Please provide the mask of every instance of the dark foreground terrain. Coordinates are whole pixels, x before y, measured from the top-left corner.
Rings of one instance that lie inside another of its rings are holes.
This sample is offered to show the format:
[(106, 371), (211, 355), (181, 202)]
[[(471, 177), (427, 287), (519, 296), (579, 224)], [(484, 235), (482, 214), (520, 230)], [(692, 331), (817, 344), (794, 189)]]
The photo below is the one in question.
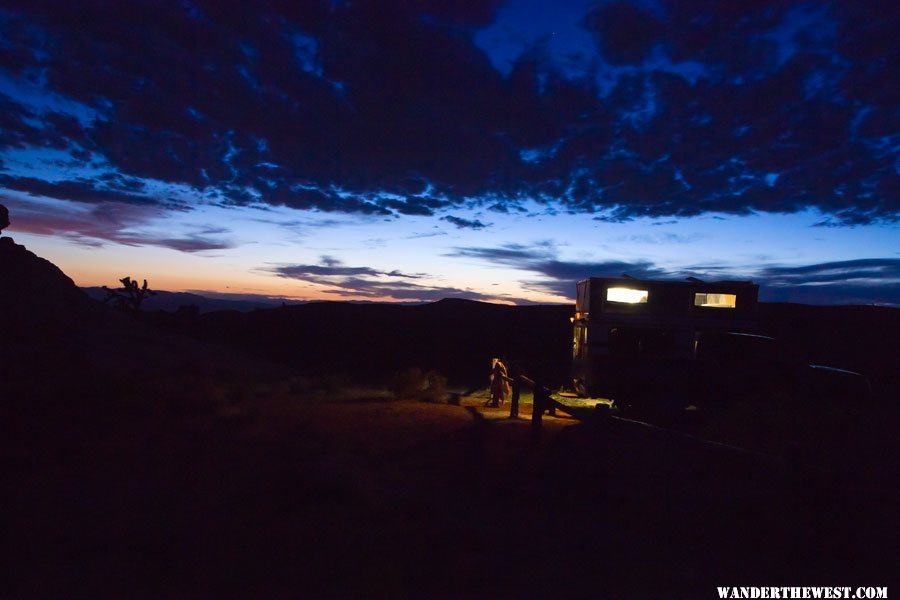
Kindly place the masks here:
[(314, 402), (287, 394), (262, 403), (239, 403), (200, 417), (110, 423), (101, 428), (70, 413), (32, 425), (4, 454), (15, 485), (5, 493), (4, 513), (13, 520), (7, 539), (14, 541), (14, 595), (68, 596), (79, 590), (99, 595), (156, 597), (353, 595), (441, 597), (446, 596), (595, 596), (713, 597), (715, 585), (884, 585), (897, 571), (898, 489), (811, 471), (796, 471), (780, 461), (716, 450), (626, 423), (593, 426), (550, 418), (540, 440), (535, 442), (525, 421), (510, 422), (489, 409), (418, 402)]
[[(445, 376), (464, 384), (496, 350), (546, 365), (548, 380), (566, 345), (567, 317), (553, 306), (520, 311), (459, 302), (381, 310), (386, 322), (359, 311), (347, 326), (335, 304), (309, 308), (319, 315), (285, 328), (284, 309), (251, 313), (251, 322), (232, 313), (211, 313), (208, 320), (157, 323), (112, 312), (87, 298), (57, 268), (7, 241), (0, 245), (0, 310), (7, 325), (0, 342), (0, 427), (6, 576), (1, 584), (7, 597), (307, 597), (311, 596), (514, 597), (715, 597), (715, 585), (889, 585), (900, 568), (898, 501), (900, 497), (895, 375), (897, 312), (859, 309), (819, 313), (798, 307), (777, 308), (763, 318), (811, 352), (837, 357), (872, 377), (877, 394), (836, 452), (812, 420), (804, 439), (816, 442), (816, 449), (774, 445), (764, 454), (741, 452), (626, 421), (578, 422), (565, 416), (547, 419), (540, 439), (533, 437), (526, 420), (507, 420), (505, 409), (484, 409), (482, 396), (461, 397), (459, 404), (396, 399), (378, 383), (377, 371), (416, 366), (426, 370), (446, 365)], [(353, 388), (355, 370), (371, 374), (367, 388)], [(274, 336), (269, 357), (247, 323), (256, 323), (258, 339)], [(735, 425), (743, 435), (757, 427), (751, 415)], [(212, 338), (237, 331), (228, 348)], [(312, 361), (298, 365), (290, 341), (298, 355)]]

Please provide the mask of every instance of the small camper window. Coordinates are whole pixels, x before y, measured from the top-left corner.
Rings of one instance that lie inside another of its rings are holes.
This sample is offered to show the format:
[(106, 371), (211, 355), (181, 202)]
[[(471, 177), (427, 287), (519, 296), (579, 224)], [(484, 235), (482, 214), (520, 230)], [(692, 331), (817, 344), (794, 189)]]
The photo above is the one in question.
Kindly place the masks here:
[(606, 299), (609, 302), (633, 304), (644, 303), (648, 302), (648, 290), (642, 290), (627, 288), (615, 287), (607, 288)]
[(736, 306), (736, 295), (723, 293), (695, 293), (694, 306), (700, 307), (721, 308), (729, 308), (734, 309)]

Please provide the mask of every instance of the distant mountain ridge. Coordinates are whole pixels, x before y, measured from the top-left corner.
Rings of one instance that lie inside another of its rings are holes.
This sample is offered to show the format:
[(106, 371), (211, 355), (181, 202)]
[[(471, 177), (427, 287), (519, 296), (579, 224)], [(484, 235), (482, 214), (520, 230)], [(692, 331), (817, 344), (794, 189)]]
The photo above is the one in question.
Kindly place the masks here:
[[(183, 306), (197, 306), (201, 313), (229, 310), (241, 312), (248, 312), (259, 309), (270, 309), (279, 307), (285, 303), (291, 306), (325, 302), (359, 305), (388, 304), (395, 306), (417, 306), (432, 303), (423, 301), (409, 301), (383, 302), (363, 300), (348, 300), (320, 301), (294, 300), (250, 294), (234, 294), (235, 298), (223, 298), (208, 296), (201, 293), (183, 292), (176, 292), (164, 290), (153, 290), (157, 295), (146, 298), (141, 309), (148, 312), (159, 311), (174, 312)], [(102, 286), (87, 286), (79, 288), (91, 298), (103, 302), (106, 296)], [(446, 298), (436, 302), (451, 302), (464, 299)]]
[[(245, 300), (214, 298), (198, 294), (186, 292), (156, 291), (156, 295), (146, 298), (141, 308), (146, 311), (161, 311), (172, 312), (183, 306), (197, 306), (201, 313), (223, 310), (234, 310), (240, 312), (248, 312), (255, 309), (272, 308), (280, 305), (283, 301), (279, 299), (270, 299), (260, 296), (258, 300)], [(88, 296), (96, 300), (103, 301), (106, 296), (104, 289), (98, 286), (81, 288)]]

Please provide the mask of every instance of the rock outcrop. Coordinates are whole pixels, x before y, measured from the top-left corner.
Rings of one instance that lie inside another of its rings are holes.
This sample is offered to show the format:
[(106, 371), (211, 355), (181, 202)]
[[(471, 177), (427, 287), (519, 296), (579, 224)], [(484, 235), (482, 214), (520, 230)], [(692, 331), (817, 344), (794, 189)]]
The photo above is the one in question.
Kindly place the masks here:
[(16, 329), (46, 320), (75, 322), (97, 314), (99, 305), (80, 290), (70, 278), (51, 262), (36, 255), (9, 237), (0, 237), (0, 315), (4, 330)]
[(207, 378), (212, 381), (249, 372), (262, 376), (280, 376), (282, 370), (237, 352), (161, 331), (133, 315), (127, 315), (89, 297), (61, 269), (6, 237), (0, 237), (0, 424), (3, 420), (3, 410), (10, 410), (10, 400), (15, 398), (18, 406), (29, 405), (37, 397), (46, 401), (34, 405), (47, 407), (49, 402), (64, 405), (97, 405), (101, 397), (122, 395), (109, 390), (128, 389), (127, 397), (153, 397), (153, 392), (164, 379), (180, 382), (171, 384), (173, 389), (184, 384), (179, 378)]

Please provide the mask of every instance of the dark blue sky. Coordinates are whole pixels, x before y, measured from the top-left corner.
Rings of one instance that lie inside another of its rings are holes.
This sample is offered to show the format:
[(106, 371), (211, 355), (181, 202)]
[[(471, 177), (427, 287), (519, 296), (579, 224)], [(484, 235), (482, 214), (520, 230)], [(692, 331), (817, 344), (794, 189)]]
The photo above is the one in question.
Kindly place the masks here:
[(608, 2), (513, 0), (508, 2), (326, 1), (299, 2), (5, 2), (0, 11), (0, 198), (13, 210), (12, 234), (49, 254), (83, 283), (113, 283), (132, 264), (167, 287), (305, 297), (411, 300), (455, 296), (512, 301), (560, 300), (572, 294), (574, 279), (592, 275), (754, 277), (770, 300), (900, 303), (900, 42), (900, 4), (893, 2), (636, 1)]

